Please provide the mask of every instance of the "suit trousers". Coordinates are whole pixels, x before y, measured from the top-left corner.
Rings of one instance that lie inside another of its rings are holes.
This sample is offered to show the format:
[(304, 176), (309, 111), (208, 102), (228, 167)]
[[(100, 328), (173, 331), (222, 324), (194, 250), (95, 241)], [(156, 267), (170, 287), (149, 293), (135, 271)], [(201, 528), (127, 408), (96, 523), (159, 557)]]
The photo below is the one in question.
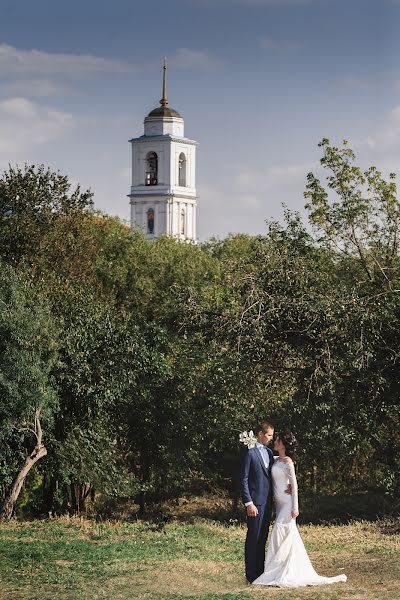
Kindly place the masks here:
[(264, 572), (265, 554), (266, 544), (271, 518), (271, 510), (269, 503), (261, 505), (257, 505), (258, 513), (256, 517), (247, 517), (247, 534), (245, 544), (245, 571), (247, 580), (251, 582), (260, 576)]

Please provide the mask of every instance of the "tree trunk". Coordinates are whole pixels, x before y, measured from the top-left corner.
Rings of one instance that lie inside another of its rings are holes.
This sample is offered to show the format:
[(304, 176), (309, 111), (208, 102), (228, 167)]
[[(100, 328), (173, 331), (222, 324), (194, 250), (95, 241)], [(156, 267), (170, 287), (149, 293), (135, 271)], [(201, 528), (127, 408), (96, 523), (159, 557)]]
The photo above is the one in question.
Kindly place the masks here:
[(86, 501), (91, 491), (92, 487), (91, 483), (82, 483), (72, 482), (71, 486), (72, 500), (72, 510), (73, 514), (79, 515), (86, 510)]
[(144, 492), (143, 490), (139, 492), (138, 499), (137, 501), (139, 505), (139, 511), (138, 513), (140, 517), (143, 517), (145, 515), (146, 509), (145, 490)]
[(21, 470), (15, 480), (10, 491), (3, 504), (0, 514), (0, 521), (9, 520), (12, 516), (14, 509), (17, 500), (26, 477), (30, 470), (38, 460), (47, 455), (47, 449), (42, 445), (36, 446), (32, 453), (27, 457)]
[(79, 496), (77, 489), (77, 483), (73, 480), (70, 485), (71, 497), (71, 511), (72, 515), (79, 515), (80, 513)]
[(40, 408), (35, 413), (35, 430), (30, 430), (36, 435), (37, 443), (31, 454), (26, 459), (24, 464), (16, 478), (9, 493), (5, 499), (0, 512), (0, 521), (9, 520), (12, 516), (14, 511), (15, 505), (27, 475), (36, 462), (47, 455), (47, 449), (42, 443), (42, 431), (40, 421)]
[(316, 464), (314, 464), (312, 468), (311, 477), (311, 482), (312, 492), (315, 496), (317, 493), (317, 480), (318, 468)]
[(56, 514), (58, 508), (59, 513), (59, 508), (58, 501), (56, 507), (56, 496), (58, 489), (59, 484), (57, 479), (53, 476), (46, 478), (44, 475), (43, 484), (42, 512), (50, 516)]

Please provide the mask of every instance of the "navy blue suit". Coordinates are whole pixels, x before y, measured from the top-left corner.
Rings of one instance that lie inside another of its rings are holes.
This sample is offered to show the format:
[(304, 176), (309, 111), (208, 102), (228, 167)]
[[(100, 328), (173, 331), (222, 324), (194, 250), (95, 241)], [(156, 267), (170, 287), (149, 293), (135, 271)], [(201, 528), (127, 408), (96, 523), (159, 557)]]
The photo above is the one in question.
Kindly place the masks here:
[(272, 451), (268, 448), (269, 465), (266, 470), (259, 448), (255, 447), (244, 451), (242, 458), (241, 486), (243, 503), (252, 502), (258, 508), (258, 515), (254, 517), (247, 517), (247, 533), (245, 545), (245, 565), (246, 577), (251, 583), (264, 572), (265, 550), (271, 518), (272, 508), (272, 495), (271, 468), (274, 461)]

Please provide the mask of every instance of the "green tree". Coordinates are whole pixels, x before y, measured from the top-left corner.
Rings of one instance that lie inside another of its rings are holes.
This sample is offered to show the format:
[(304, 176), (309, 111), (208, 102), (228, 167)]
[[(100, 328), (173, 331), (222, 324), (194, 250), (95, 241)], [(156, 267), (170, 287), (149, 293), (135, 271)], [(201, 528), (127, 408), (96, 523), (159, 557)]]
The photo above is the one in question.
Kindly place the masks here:
[[(60, 344), (60, 361), (54, 374), (60, 400), (60, 408), (55, 421), (53, 447), (53, 458), (49, 467), (49, 480), (47, 484), (47, 510), (53, 509), (57, 503), (56, 490), (63, 488), (61, 504), (75, 512), (84, 510), (85, 500), (94, 489), (110, 496), (134, 494), (136, 489), (135, 472), (124, 458), (130, 449), (126, 434), (126, 424), (122, 418), (123, 408), (128, 403), (132, 410), (141, 402), (143, 391), (141, 382), (150, 372), (149, 350), (147, 340), (128, 314), (119, 314), (111, 307), (98, 299), (89, 288), (84, 290), (74, 287), (64, 287), (64, 293), (58, 295), (58, 305), (52, 310), (62, 324), (63, 335)], [(158, 368), (156, 360), (152, 368), (156, 374)]]
[(57, 406), (57, 399), (51, 374), (57, 360), (57, 332), (48, 308), (40, 299), (28, 280), (16, 275), (10, 267), (2, 264), (0, 271), (0, 389), (1, 393), (0, 418), (0, 481), (2, 500), (0, 519), (7, 519), (11, 517), (22, 486), (28, 473), (35, 463), (47, 454), (44, 438), (47, 430), (51, 425)]
[(305, 196), (309, 201), (305, 207), (309, 209), (310, 222), (319, 236), (319, 240), (345, 257), (356, 258), (360, 268), (371, 282), (375, 282), (390, 291), (393, 280), (398, 277), (399, 255), (400, 206), (397, 196), (396, 175), (391, 173), (387, 182), (383, 177), (381, 172), (373, 166), (364, 171), (355, 164), (355, 154), (344, 140), (342, 149), (331, 145), (326, 137), (320, 143), (323, 153), (320, 163), (327, 173), (325, 182), (321, 182), (313, 173), (309, 173)]
[(91, 192), (87, 191), (82, 193), (79, 186), (71, 193), (71, 186), (67, 177), (59, 173), (55, 173), (41, 165), (37, 167), (33, 166), (17, 167), (10, 167), (0, 180), (0, 254), (4, 259), (16, 265), (23, 259), (29, 263), (36, 254), (36, 250), (57, 219), (79, 213), (90, 211), (93, 205)]
[(325, 139), (319, 144), (323, 151), (321, 163), (328, 173), (324, 184), (310, 172), (305, 196), (309, 201), (310, 221), (319, 236), (319, 242), (335, 250), (338, 279), (346, 284), (347, 294), (341, 306), (346, 309), (343, 342), (347, 351), (345, 359), (337, 374), (338, 380), (335, 392), (342, 409), (344, 423), (353, 427), (353, 437), (361, 436), (360, 448), (371, 447), (375, 450), (375, 461), (386, 466), (384, 482), (389, 490), (395, 491), (400, 472), (400, 446), (399, 429), (400, 415), (398, 401), (399, 386), (398, 367), (400, 349), (396, 333), (398, 326), (400, 280), (399, 245), (400, 205), (397, 195), (395, 174), (391, 173), (387, 182), (375, 166), (363, 171), (355, 164), (355, 155), (345, 141), (342, 148), (331, 146), (329, 140)]

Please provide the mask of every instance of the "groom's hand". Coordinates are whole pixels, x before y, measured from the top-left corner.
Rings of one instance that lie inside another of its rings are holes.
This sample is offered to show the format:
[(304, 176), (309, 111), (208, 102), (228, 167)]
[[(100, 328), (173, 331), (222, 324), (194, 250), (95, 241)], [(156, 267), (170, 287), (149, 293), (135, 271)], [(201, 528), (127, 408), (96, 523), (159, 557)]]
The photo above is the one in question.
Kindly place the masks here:
[(257, 507), (253, 504), (249, 504), (246, 508), (247, 516), (250, 517), (255, 517), (258, 515), (258, 511)]

